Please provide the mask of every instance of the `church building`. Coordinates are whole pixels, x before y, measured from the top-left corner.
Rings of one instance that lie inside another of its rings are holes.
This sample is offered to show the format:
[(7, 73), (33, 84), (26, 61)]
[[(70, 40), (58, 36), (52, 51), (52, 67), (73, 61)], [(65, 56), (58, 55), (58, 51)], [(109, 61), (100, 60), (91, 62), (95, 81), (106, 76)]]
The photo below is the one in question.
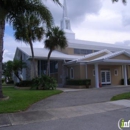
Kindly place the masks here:
[[(57, 81), (59, 87), (64, 87), (66, 84), (66, 79), (78, 80), (85, 79), (90, 79), (91, 83), (90, 87), (94, 87), (99, 88), (100, 84), (104, 85), (102, 86), (109, 85), (121, 85), (121, 80), (124, 79), (124, 85), (127, 86), (128, 84), (127, 80), (130, 78), (130, 50), (128, 47), (122, 46), (113, 45), (113, 44), (102, 43), (94, 41), (90, 41), (80, 40), (75, 38), (75, 33), (72, 31), (71, 26), (71, 22), (68, 16), (66, 1), (67, 0), (64, 0), (63, 12), (63, 16), (61, 22), (61, 29), (65, 32), (68, 42), (68, 46), (63, 50), (58, 49), (52, 52), (50, 59), (50, 76), (54, 77)], [(17, 59), (24, 61), (27, 65), (27, 68), (24, 68), (22, 71), (23, 80), (31, 80), (33, 77), (33, 72), (34, 70), (32, 64), (32, 59), (31, 52), (30, 48), (20, 47), (19, 46), (16, 50), (14, 58)], [(38, 76), (40, 76), (44, 74), (46, 74), (47, 58), (49, 51), (48, 49), (44, 48), (34, 48), (35, 61), (35, 65), (37, 72)], [(16, 83), (19, 80), (15, 78)]]

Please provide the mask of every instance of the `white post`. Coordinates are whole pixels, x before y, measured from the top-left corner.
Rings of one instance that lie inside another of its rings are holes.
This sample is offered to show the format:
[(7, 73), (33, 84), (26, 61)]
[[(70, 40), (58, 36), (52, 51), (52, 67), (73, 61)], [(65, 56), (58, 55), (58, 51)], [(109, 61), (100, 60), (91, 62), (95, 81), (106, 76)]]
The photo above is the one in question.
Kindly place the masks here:
[(127, 86), (128, 85), (127, 82), (127, 74), (126, 65), (123, 65), (124, 75), (124, 85)]
[(98, 64), (95, 64), (95, 84), (96, 88), (99, 88), (99, 75), (98, 68)]
[(88, 78), (87, 69), (87, 62), (85, 66), (86, 70), (86, 80)]

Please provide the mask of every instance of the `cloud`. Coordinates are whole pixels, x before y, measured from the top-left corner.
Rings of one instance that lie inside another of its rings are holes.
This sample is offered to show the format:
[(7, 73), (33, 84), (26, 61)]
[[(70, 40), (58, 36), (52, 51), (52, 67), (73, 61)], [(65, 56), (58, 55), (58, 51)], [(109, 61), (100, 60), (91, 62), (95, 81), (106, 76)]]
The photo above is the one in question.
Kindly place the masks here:
[(124, 12), (126, 13), (122, 13), (122, 23), (125, 27), (128, 26), (126, 27), (130, 26), (130, 16), (129, 12)]
[[(86, 15), (89, 14), (93, 14), (97, 15), (101, 8), (102, 8), (102, 4), (101, 0), (81, 0), (83, 1), (77, 0), (66, 0), (67, 4), (68, 13), (68, 17), (72, 19), (70, 20), (74, 23), (73, 24), (82, 22), (85, 18)], [(62, 7), (58, 6), (60, 5), (55, 4), (51, 1), (46, 1), (46, 3), (45, 3), (48, 8), (51, 12), (54, 18), (56, 26), (58, 24), (59, 24), (60, 21), (62, 17), (63, 11)], [(62, 3), (63, 3), (63, 0), (59, 1)], [(44, 0), (43, 1), (44, 3)]]
[(8, 50), (4, 50), (3, 57), (3, 62), (5, 62), (9, 60), (13, 60), (14, 54), (14, 52)]
[[(3, 60), (4, 62), (10, 60), (12, 60), (14, 57), (15, 52), (17, 47), (30, 47), (30, 46), (22, 42), (19, 42), (15, 40), (15, 38), (9, 35), (5, 34), (4, 40), (4, 44), (3, 51), (4, 49)], [(43, 46), (43, 41), (39, 42), (36, 42), (33, 44), (35, 48), (43, 48), (44, 44)]]

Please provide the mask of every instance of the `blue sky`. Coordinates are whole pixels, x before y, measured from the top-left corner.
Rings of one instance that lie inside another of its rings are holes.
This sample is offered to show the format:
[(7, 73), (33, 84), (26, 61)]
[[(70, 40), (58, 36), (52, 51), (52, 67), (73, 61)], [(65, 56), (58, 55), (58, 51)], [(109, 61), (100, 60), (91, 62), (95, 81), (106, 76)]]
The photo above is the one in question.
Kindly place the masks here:
[[(76, 39), (101, 42), (106, 43), (122, 45), (130, 45), (130, 0), (125, 7), (122, 3), (121, 0), (117, 3), (113, 4), (111, 0), (82, 0), (82, 4), (79, 0), (66, 0), (67, 2), (68, 16), (70, 17), (72, 29), (73, 31), (76, 35)], [(13, 29), (7, 23), (5, 31), (4, 44), (4, 57), (3, 61), (7, 61), (13, 59), (15, 53), (16, 47), (26, 47), (26, 44), (21, 42), (16, 41), (13, 35)], [(47, 1), (43, 0), (50, 11), (51, 11), (54, 18), (55, 24), (60, 26), (60, 21), (62, 17), (62, 8), (57, 5), (56, 5), (51, 1)], [(44, 46), (43, 44), (43, 41), (34, 43), (34, 47), (40, 48)], [(62, 4), (63, 1), (64, 0), (60, 0)]]

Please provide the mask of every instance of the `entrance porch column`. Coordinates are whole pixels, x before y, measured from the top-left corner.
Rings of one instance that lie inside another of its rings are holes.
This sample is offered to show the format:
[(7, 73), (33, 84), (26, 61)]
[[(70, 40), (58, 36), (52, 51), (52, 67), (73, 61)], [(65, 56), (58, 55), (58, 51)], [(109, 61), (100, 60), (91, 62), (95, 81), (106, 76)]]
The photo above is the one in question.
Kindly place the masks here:
[(124, 85), (127, 86), (128, 85), (127, 82), (127, 74), (126, 65), (123, 65), (124, 77)]
[(98, 68), (98, 64), (95, 64), (95, 84), (96, 88), (99, 88), (99, 75)]

